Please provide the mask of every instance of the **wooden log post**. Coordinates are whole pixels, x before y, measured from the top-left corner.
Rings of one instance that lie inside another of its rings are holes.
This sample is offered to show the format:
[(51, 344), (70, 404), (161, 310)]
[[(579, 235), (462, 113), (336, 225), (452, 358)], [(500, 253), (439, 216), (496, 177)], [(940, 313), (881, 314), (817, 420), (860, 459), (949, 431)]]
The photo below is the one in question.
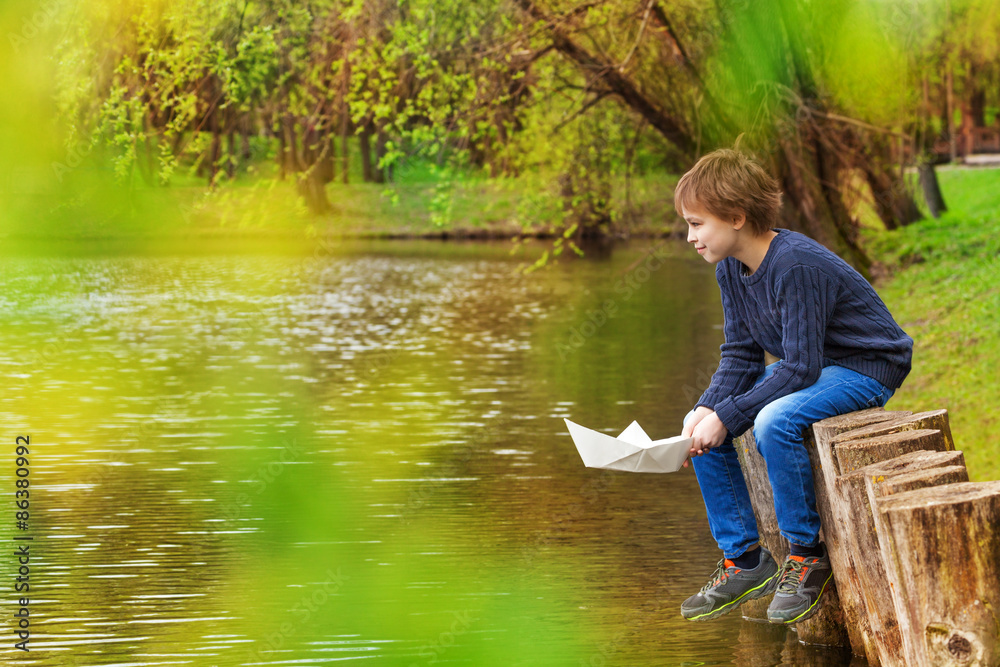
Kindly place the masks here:
[[(920, 413), (888, 412), (878, 408), (834, 417), (814, 424), (803, 434), (813, 467), (818, 512), (822, 523), (821, 539), (828, 545), (835, 582), (816, 616), (796, 626), (800, 642), (851, 647), (854, 653), (866, 657), (870, 665), (911, 665), (903, 638), (893, 593), (898, 590), (895, 573), (890, 574), (881, 553), (889, 548), (883, 544), (876, 515), (870, 478), (878, 478), (879, 499), (903, 489), (968, 480), (961, 454), (934, 454), (954, 449), (946, 409)], [(766, 466), (750, 431), (735, 442), (757, 518), (761, 542), (780, 562), (787, 556), (787, 543), (779, 533)], [(744, 615), (749, 618), (765, 618), (768, 599), (745, 604)], [(888, 482), (907, 474), (917, 474), (916, 479), (906, 479), (898, 485)], [(929, 467), (949, 470), (928, 472)]]
[(898, 593), (905, 607), (908, 622), (915, 633), (918, 665), (977, 667), (1000, 665), (1000, 559), (1000, 482), (954, 484), (899, 493), (878, 501), (877, 510), (883, 514), (895, 545), (894, 562), (901, 587)]
[(894, 494), (927, 487), (969, 481), (962, 451), (942, 452), (916, 452), (867, 467), (857, 473), (864, 475), (869, 509), (872, 513), (878, 545), (878, 550), (881, 554), (901, 640), (900, 652), (897, 659), (908, 665), (918, 665), (920, 659), (913, 638), (913, 632), (900, 592), (902, 588), (895, 563), (895, 547), (882, 513), (878, 509), (881, 500)]
[[(752, 502), (762, 546), (768, 549), (780, 565), (788, 554), (787, 541), (779, 534), (772, 493), (764, 460), (757, 450), (751, 429), (734, 441)], [(910, 412), (887, 412), (879, 407), (825, 420), (819, 423), (824, 425), (817, 434), (816, 425), (804, 433), (806, 446), (810, 453), (821, 520), (828, 515), (821, 507), (830, 505), (825, 495), (827, 486), (822, 476), (822, 461), (816, 455), (816, 437), (822, 439), (825, 449), (830, 450), (829, 443), (832, 438), (848, 429), (895, 420), (910, 415)], [(849, 634), (850, 627), (846, 623), (836, 583), (827, 592), (819, 610), (813, 617), (796, 625), (800, 641), (830, 646), (856, 646)], [(746, 602), (742, 607), (744, 617), (752, 619), (766, 619), (766, 611), (770, 598)], [(832, 539), (827, 524), (823, 521), (822, 537), (829, 545)], [(831, 449), (828, 466), (833, 466)]]
[[(771, 552), (775, 559), (780, 564), (789, 551), (787, 545), (780, 534), (774, 509), (773, 495), (767, 474), (765, 462), (757, 450), (752, 430), (748, 430), (743, 436), (735, 439), (734, 443), (751, 499), (759, 533), (760, 544)], [(748, 601), (741, 606), (742, 615), (748, 619), (767, 620), (766, 611), (771, 599), (766, 598)]]
[[(781, 536), (776, 517), (772, 492), (764, 459), (757, 450), (752, 429), (736, 440), (735, 444), (753, 505), (761, 545), (769, 550), (780, 566), (789, 553), (788, 541)], [(845, 627), (845, 622), (835, 585), (829, 588), (818, 612), (811, 618), (797, 625), (796, 629), (802, 641), (830, 646), (849, 646), (850, 642)], [(744, 618), (756, 620), (766, 620), (771, 597), (745, 602), (741, 608)]]
[[(826, 419), (816, 423), (806, 434), (806, 443), (812, 464), (818, 511), (821, 519), (823, 540), (826, 544), (834, 573), (841, 619), (841, 632), (847, 636), (848, 642), (855, 654), (866, 655), (864, 626), (866, 619), (863, 600), (858, 594), (858, 587), (850, 585), (849, 579), (854, 571), (853, 562), (845, 541), (851, 516), (837, 500), (835, 493), (838, 469), (832, 445), (833, 439), (846, 432), (907, 417), (913, 413), (905, 411), (885, 411), (879, 407)], [(822, 633), (829, 628), (816, 629), (808, 626), (799, 629), (801, 641), (828, 644)]]
[[(864, 607), (863, 642), (869, 663), (904, 667), (902, 637), (895, 608), (891, 602), (894, 591), (887, 577), (865, 481), (878, 468), (909, 452), (942, 451), (947, 445), (941, 431), (922, 429), (864, 440), (842, 443), (834, 448), (841, 457), (840, 447), (850, 446), (846, 457), (841, 459), (852, 471), (841, 475), (836, 481), (834, 503), (839, 504), (838, 513), (851, 515), (851, 520), (845, 524), (845, 544), (854, 572), (848, 577)], [(857, 459), (867, 459), (877, 455), (882, 459), (871, 466), (858, 468), (854, 465)], [(872, 443), (868, 448), (860, 447), (864, 443)]]

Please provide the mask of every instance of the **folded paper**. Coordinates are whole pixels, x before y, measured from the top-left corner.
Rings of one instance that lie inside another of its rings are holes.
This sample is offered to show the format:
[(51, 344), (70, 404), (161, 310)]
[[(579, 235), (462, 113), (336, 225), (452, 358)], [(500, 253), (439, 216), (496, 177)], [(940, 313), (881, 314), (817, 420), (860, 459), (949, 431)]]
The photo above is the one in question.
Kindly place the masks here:
[(635, 420), (617, 437), (598, 432), (564, 419), (574, 442), (584, 462), (587, 467), (636, 472), (668, 473), (677, 471), (688, 457), (692, 438), (679, 436), (652, 441)]

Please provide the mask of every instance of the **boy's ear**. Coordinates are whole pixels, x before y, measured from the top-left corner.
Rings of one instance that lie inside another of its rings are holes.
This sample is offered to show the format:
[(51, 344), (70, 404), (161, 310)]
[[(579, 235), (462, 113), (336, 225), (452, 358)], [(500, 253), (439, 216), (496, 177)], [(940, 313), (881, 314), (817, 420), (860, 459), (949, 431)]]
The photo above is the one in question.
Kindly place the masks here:
[(741, 212), (731, 215), (731, 220), (735, 230), (739, 230), (743, 227), (746, 222), (746, 218), (745, 213), (741, 211)]

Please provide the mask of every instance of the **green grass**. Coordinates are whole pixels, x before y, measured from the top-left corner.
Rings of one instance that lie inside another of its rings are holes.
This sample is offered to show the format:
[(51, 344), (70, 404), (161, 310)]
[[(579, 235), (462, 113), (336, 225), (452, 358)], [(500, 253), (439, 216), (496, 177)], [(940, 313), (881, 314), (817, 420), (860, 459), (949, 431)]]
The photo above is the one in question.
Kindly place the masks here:
[(929, 218), (893, 232), (870, 232), (868, 242), (873, 254), (892, 276), (879, 282), (878, 291), (902, 327), (915, 339), (912, 372), (886, 408), (919, 411), (948, 408), (956, 447), (964, 452), (972, 480), (1000, 479), (1000, 441), (997, 437), (1000, 383), (1000, 169), (957, 169), (939, 171), (940, 184), (949, 211), (939, 219)]

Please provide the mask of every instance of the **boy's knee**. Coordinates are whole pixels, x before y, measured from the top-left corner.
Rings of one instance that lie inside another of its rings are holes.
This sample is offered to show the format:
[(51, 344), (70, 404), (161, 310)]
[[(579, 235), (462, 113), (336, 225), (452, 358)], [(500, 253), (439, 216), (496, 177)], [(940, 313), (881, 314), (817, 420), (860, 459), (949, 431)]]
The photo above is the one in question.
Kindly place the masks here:
[(787, 428), (788, 420), (782, 410), (781, 411), (775, 403), (771, 403), (763, 408), (758, 414), (754, 421), (753, 428), (753, 435), (759, 452), (763, 453), (761, 447), (772, 441), (775, 437), (779, 435)]

